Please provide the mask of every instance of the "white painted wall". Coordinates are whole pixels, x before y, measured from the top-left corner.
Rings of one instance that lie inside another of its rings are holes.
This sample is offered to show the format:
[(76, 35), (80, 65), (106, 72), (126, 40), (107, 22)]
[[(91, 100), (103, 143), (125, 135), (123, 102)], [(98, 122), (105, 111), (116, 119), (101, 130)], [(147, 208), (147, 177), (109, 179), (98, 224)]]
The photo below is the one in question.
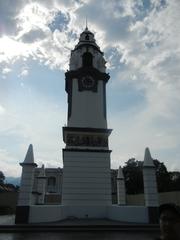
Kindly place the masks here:
[(73, 88), (72, 97), (72, 111), (70, 119), (68, 121), (68, 127), (77, 127), (98, 128), (107, 128), (107, 122), (104, 116), (104, 111), (103, 90), (103, 81), (98, 81), (98, 90), (97, 92), (87, 91), (78, 91), (78, 79), (74, 79), (72, 80), (73, 84), (72, 90)]
[(148, 223), (148, 208), (140, 206), (117, 206), (119, 205), (105, 206), (98, 205), (94, 206), (74, 206), (68, 205), (70, 206), (56, 205), (42, 205), (36, 206), (38, 205), (34, 205), (30, 207), (30, 212), (29, 221), (30, 223), (47, 222), (52, 222), (74, 217), (83, 219), (100, 218), (98, 219), (107, 218), (113, 220), (126, 222), (137, 223)]
[(113, 205), (108, 207), (108, 214), (107, 218), (114, 220), (126, 222), (143, 223), (147, 223), (149, 222), (148, 217), (148, 208), (143, 206), (123, 206)]
[(30, 206), (29, 223), (35, 223), (48, 222), (52, 222), (60, 220), (64, 219), (63, 218), (63, 208), (59, 205), (32, 205)]
[(63, 205), (93, 205), (91, 206), (98, 205), (109, 205), (112, 203), (111, 196), (111, 187), (110, 164), (110, 153), (100, 152), (78, 152), (72, 151), (70, 152), (64, 152), (64, 159), (63, 186), (62, 201)]

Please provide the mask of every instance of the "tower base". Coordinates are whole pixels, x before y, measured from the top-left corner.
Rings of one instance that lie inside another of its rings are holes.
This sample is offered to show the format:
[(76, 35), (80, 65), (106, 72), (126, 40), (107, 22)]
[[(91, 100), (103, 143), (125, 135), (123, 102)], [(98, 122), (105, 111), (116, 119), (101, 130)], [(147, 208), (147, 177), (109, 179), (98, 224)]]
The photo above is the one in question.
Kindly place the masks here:
[(29, 219), (28, 223), (40, 223), (55, 222), (60, 221), (66, 219), (104, 219), (104, 218), (117, 221), (129, 223), (149, 223), (149, 216), (148, 207), (142, 206), (121, 206), (117, 205), (105, 206), (74, 206), (52, 205), (31, 205), (30, 208), (29, 215)]
[(112, 202), (111, 197), (111, 190), (110, 155), (111, 151), (107, 150), (70, 149), (63, 149), (63, 160), (64, 164), (63, 177), (62, 202), (63, 205), (72, 206), (104, 206), (111, 205)]

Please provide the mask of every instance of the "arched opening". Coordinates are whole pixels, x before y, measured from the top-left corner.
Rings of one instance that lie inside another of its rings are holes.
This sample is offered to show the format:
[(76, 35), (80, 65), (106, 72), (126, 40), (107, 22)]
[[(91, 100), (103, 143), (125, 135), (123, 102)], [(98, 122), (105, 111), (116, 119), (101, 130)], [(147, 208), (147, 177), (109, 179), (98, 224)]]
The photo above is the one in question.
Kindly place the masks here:
[(85, 37), (85, 40), (89, 40), (89, 36), (88, 33)]
[(93, 57), (91, 53), (87, 52), (85, 54), (84, 52), (82, 59), (83, 57), (83, 67), (89, 67), (93, 65)]

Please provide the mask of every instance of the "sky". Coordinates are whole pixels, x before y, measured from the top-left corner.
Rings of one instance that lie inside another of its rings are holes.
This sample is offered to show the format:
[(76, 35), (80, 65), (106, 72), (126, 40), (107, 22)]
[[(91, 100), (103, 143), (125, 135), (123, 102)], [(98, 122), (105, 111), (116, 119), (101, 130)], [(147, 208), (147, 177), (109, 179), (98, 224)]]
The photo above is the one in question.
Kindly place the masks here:
[(180, 171), (180, 23), (179, 19), (180, 7), (180, 0), (99, 0), (0, 0), (0, 147), (0, 169), (7, 176), (19, 177), (22, 169), (18, 164), (23, 161), (29, 145), (33, 144), (35, 161), (39, 167), (44, 163), (46, 167), (63, 167), (62, 150), (65, 146), (62, 139), (62, 128), (67, 122), (67, 95), (65, 91), (65, 80), (64, 73), (69, 69), (69, 62), (70, 52), (78, 42), (79, 35), (85, 28), (86, 16), (88, 20), (88, 27), (95, 35), (96, 41), (105, 55), (107, 71), (111, 77), (107, 85), (107, 106), (108, 128), (114, 129), (109, 139), (109, 146), (112, 151), (111, 158), (111, 168), (117, 168), (123, 166), (128, 159), (133, 158), (143, 161), (145, 148), (149, 147), (153, 158), (165, 163), (169, 171)]

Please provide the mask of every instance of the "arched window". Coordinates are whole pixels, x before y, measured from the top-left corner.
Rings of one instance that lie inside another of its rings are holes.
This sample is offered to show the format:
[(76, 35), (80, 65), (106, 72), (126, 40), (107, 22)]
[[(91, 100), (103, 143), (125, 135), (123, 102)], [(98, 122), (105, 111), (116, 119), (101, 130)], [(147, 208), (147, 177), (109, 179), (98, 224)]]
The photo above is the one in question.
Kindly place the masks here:
[(89, 67), (93, 65), (93, 57), (91, 53), (87, 52), (85, 54), (84, 52), (82, 59), (83, 57), (83, 67)]
[(48, 186), (55, 186), (56, 184), (56, 178), (54, 177), (49, 177), (48, 180)]
[(85, 37), (85, 40), (89, 40), (89, 36), (88, 33)]

